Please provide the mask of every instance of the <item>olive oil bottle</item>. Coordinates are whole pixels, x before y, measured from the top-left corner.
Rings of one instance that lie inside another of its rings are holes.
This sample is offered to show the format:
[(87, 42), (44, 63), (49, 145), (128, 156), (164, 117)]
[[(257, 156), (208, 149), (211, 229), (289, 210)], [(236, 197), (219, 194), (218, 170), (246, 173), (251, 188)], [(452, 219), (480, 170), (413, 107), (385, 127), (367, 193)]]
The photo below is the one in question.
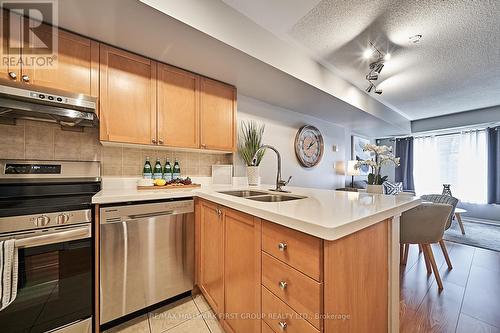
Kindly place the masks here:
[(160, 160), (160, 158), (157, 158), (154, 169), (153, 175), (153, 179), (161, 179), (162, 177), (162, 166)]
[(173, 180), (179, 179), (181, 174), (181, 171), (179, 163), (177, 159), (175, 159), (175, 162), (173, 167), (172, 176)]
[(167, 157), (166, 162), (163, 171), (163, 178), (165, 181), (170, 182), (172, 179), (172, 167), (170, 163), (168, 158)]
[(143, 178), (148, 179), (152, 179), (152, 168), (151, 166), (149, 157), (146, 157), (146, 161), (143, 168)]

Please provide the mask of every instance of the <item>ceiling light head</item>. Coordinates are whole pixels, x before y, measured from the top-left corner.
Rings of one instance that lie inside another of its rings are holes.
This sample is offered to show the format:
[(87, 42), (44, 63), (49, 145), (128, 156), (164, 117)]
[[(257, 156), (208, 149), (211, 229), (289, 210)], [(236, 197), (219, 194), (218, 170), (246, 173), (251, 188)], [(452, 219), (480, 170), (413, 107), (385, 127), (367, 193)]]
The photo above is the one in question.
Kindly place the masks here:
[(385, 54), (384, 59), (386, 61), (390, 60), (391, 59), (391, 55), (392, 54), (389, 53)]
[(369, 80), (377, 80), (378, 78), (378, 74), (376, 73), (371, 73), (367, 75), (366, 74), (366, 79)]
[(383, 91), (382, 90), (377, 88), (374, 92), (377, 94), (381, 95)]
[(375, 68), (374, 71), (379, 74), (380, 74), (384, 66), (384, 64), (382, 63), (378, 63)]
[(367, 87), (366, 92), (370, 93), (375, 87), (375, 86), (374, 84), (370, 82), (370, 85)]
[(369, 47), (371, 48), (367, 48), (363, 53), (363, 58), (368, 59), (372, 57), (370, 56), (372, 56), (374, 52), (373, 48)]
[(423, 36), (421, 34), (417, 34), (409, 37), (409, 41), (411, 44), (415, 44), (419, 43), (421, 39)]

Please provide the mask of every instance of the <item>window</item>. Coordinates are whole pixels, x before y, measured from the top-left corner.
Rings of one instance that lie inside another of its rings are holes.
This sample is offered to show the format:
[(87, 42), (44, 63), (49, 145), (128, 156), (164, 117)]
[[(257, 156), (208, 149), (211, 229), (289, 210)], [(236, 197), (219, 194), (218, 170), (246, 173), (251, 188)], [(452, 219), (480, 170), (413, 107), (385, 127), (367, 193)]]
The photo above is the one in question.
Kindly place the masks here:
[(486, 132), (482, 130), (437, 136), (420, 137), (414, 138), (414, 175), (415, 189), (418, 195), (437, 193), (442, 193), (443, 184), (451, 184), (451, 190), (453, 195), (463, 202), (476, 203), (487, 203), (487, 137)]

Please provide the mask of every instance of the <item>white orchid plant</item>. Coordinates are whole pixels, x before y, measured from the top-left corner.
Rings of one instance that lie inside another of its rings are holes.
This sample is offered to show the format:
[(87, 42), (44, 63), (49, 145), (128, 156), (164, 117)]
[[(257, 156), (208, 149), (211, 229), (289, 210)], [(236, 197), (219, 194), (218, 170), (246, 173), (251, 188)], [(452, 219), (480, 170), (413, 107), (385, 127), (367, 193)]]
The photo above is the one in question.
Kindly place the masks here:
[(368, 174), (368, 184), (373, 185), (381, 185), (387, 180), (388, 176), (384, 176), (380, 175), (382, 166), (388, 164), (393, 164), (397, 168), (400, 164), (400, 157), (396, 158), (392, 152), (392, 147), (386, 146), (380, 146), (373, 144), (365, 144), (362, 151), (369, 152), (372, 158), (367, 160), (359, 160), (355, 165), (355, 169), (359, 169), (363, 166), (369, 166), (372, 172)]

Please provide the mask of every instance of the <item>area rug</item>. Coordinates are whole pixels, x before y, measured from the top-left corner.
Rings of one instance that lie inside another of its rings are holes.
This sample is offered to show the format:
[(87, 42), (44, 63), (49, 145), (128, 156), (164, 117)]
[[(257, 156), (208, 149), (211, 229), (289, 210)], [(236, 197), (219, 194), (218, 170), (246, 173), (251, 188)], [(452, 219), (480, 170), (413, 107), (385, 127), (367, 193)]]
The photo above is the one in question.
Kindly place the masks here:
[(453, 220), (452, 226), (445, 232), (444, 237), (445, 240), (458, 243), (479, 247), (491, 250), (500, 251), (500, 226), (474, 222), (463, 221), (466, 235), (462, 235), (460, 228), (457, 222)]

